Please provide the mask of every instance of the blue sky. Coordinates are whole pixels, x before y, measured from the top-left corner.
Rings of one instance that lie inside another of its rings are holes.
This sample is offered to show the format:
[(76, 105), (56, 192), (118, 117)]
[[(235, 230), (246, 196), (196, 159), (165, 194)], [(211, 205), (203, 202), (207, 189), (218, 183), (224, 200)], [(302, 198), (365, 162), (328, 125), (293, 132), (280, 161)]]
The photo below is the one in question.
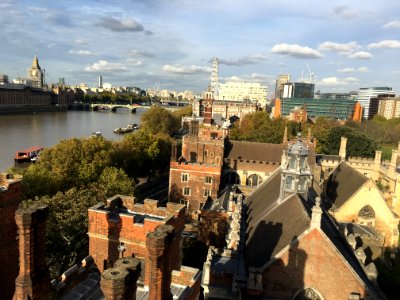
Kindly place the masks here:
[(26, 75), (36, 52), (42, 68), (46, 69), (46, 82), (57, 82), (59, 77), (64, 77), (67, 84), (85, 83), (95, 87), (98, 75), (103, 75), (103, 81), (116, 85), (137, 86), (144, 89), (158, 86), (162, 89), (173, 89), (178, 91), (189, 89), (198, 92), (206, 89), (210, 81), (211, 59), (216, 56), (220, 59), (220, 81), (237, 80), (255, 81), (269, 86), (271, 93), (278, 74), (289, 73), (295, 81), (308, 75), (307, 63), (316, 77), (316, 90), (344, 92), (370, 86), (392, 86), (396, 93), (400, 93), (400, 0), (362, 0), (324, 1), (300, 0), (296, 1), (242, 0), (126, 0), (114, 1), (92, 0), (0, 0), (0, 72), (12, 78)]

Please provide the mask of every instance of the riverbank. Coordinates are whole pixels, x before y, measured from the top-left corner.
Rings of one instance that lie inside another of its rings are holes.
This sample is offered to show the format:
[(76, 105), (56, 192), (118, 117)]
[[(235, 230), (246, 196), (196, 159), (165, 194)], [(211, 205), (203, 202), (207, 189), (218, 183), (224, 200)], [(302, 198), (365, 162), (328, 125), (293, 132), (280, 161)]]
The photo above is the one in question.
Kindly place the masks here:
[(41, 113), (54, 112), (63, 112), (67, 111), (67, 107), (63, 106), (17, 106), (1, 107), (0, 105), (0, 115), (10, 115), (31, 114)]

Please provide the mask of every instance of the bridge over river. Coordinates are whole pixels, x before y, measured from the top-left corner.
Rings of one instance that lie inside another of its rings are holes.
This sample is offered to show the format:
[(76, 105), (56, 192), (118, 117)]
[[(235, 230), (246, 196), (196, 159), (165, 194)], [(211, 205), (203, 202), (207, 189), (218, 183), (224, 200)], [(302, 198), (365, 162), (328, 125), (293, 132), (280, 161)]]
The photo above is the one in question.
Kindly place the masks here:
[[(92, 110), (109, 110), (116, 113), (117, 109), (128, 109), (133, 113), (134, 113), (139, 109), (146, 110), (152, 107), (153, 106), (148, 105), (130, 104), (109, 104), (97, 103), (93, 103), (89, 105)], [(161, 106), (161, 107), (172, 111), (177, 110), (182, 108), (182, 106), (163, 106), (165, 105)]]

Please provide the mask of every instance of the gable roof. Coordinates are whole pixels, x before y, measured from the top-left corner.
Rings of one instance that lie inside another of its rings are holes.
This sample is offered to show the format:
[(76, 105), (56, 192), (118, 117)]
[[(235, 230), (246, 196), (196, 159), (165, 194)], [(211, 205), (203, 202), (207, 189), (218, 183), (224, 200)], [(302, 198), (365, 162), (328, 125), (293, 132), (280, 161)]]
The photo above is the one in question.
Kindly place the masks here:
[(247, 197), (247, 215), (246, 252), (245, 261), (247, 266), (261, 267), (291, 242), (295, 238), (302, 234), (305, 230), (309, 228), (310, 220), (309, 214), (306, 212), (303, 200), (298, 194), (292, 194), (280, 203), (278, 203), (279, 198), (281, 177), (280, 174), (280, 169), (278, 169), (252, 193)]
[(368, 181), (369, 178), (357, 171), (346, 163), (347, 162), (342, 161), (330, 174), (327, 181), (325, 185), (325, 194), (331, 204), (338, 208), (339, 208), (358, 190)]
[[(237, 160), (262, 161), (280, 164), (283, 150), (287, 150), (289, 144), (287, 143), (280, 144), (264, 143), (251, 142), (243, 141), (239, 141), (229, 140), (225, 147), (224, 159)], [(308, 161), (309, 165), (311, 166), (315, 165), (316, 159), (315, 150), (312, 145), (308, 145), (309, 152)]]

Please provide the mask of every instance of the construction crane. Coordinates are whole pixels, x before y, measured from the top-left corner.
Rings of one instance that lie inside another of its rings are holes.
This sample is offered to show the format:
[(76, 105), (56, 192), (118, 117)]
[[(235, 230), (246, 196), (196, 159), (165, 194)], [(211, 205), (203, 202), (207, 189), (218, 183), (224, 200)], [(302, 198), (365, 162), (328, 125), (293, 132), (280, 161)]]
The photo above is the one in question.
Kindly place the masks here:
[(314, 83), (316, 81), (316, 77), (314, 73), (315, 72), (312, 72), (307, 62), (306, 65), (308, 70), (309, 76), (309, 81), (310, 83)]

